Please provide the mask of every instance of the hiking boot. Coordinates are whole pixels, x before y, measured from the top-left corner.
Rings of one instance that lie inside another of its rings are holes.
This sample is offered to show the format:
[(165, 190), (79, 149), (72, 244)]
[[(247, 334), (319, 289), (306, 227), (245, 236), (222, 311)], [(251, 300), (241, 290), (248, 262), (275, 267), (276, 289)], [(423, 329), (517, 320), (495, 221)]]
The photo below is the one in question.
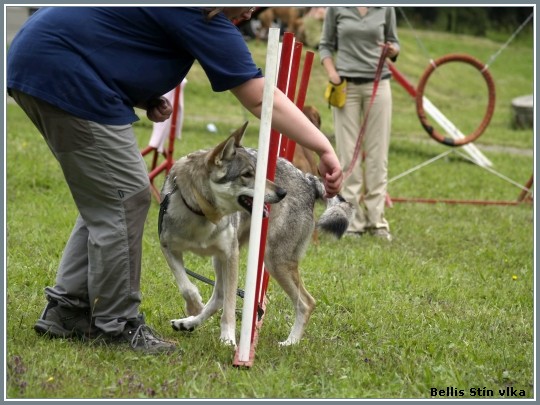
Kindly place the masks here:
[(91, 318), (88, 310), (75, 309), (61, 306), (56, 300), (48, 298), (49, 301), (42, 314), (34, 326), (34, 330), (41, 335), (46, 335), (52, 338), (61, 338), (80, 337), (89, 333), (91, 326)]
[(152, 354), (171, 353), (176, 350), (176, 345), (170, 342), (164, 340), (151, 328), (145, 324), (143, 315), (141, 314), (135, 319), (131, 319), (127, 322), (124, 330), (121, 334), (114, 336), (107, 334), (101, 334), (95, 341), (100, 343), (123, 344), (128, 343), (133, 350), (146, 354)]
[(376, 228), (370, 230), (370, 234), (375, 237), (378, 238), (391, 242), (392, 240), (392, 236), (388, 229), (382, 228)]

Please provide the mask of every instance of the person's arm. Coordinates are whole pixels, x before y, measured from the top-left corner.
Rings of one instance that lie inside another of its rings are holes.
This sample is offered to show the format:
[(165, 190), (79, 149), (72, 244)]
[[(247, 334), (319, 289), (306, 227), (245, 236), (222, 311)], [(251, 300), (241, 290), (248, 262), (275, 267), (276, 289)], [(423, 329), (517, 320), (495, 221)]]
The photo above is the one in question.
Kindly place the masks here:
[(322, 64), (327, 74), (328, 78), (331, 83), (335, 85), (339, 85), (342, 81), (341, 77), (337, 71), (333, 60), (331, 57), (327, 57), (322, 60)]
[[(343, 178), (341, 165), (329, 140), (303, 113), (284, 93), (276, 88), (274, 98), (272, 116), (272, 128), (280, 132), (299, 144), (317, 153), (320, 159), (319, 170), (324, 182), (328, 198), (339, 192)], [(254, 115), (261, 118), (263, 93), (265, 78), (254, 78), (230, 90), (243, 105), (247, 109)]]
[(397, 27), (395, 11), (395, 7), (388, 7), (386, 15), (385, 32), (385, 42), (389, 43), (389, 49), (388, 56), (392, 62), (396, 61), (400, 51), (400, 46), (397, 31)]
[(341, 83), (341, 78), (336, 69), (333, 58), (333, 54), (335, 53), (337, 40), (336, 35), (336, 22), (335, 9), (330, 8), (325, 15), (319, 47), (319, 51), (321, 62), (327, 74), (329, 81), (334, 84), (337, 85)]

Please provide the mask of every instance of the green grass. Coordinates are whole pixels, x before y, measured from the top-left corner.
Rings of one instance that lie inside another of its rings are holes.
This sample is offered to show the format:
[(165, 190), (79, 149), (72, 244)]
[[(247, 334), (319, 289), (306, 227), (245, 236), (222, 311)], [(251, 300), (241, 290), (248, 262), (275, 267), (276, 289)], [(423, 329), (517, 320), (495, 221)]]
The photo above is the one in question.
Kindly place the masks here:
[[(176, 333), (169, 326), (169, 320), (183, 316), (183, 302), (159, 248), (156, 232), (158, 204), (152, 204), (144, 237), (142, 289), (144, 300), (141, 308), (151, 326), (180, 346), (183, 353), (167, 357), (140, 356), (124, 348), (90, 346), (76, 341), (43, 339), (31, 330), (45, 304), (43, 289), (53, 283), (63, 247), (77, 215), (60, 171), (42, 139), (17, 106), (10, 103), (7, 112), (7, 290), (7, 372), (6, 397), (12, 398), (430, 398), (431, 388), (455, 387), (471, 397), (470, 388), (487, 388), (499, 397), (498, 390), (511, 387), (532, 398), (534, 394), (533, 366), (534, 322), (533, 211), (530, 203), (516, 206), (396, 203), (386, 211), (395, 239), (390, 245), (370, 238), (334, 240), (321, 236), (319, 243), (311, 245), (301, 266), (305, 284), (318, 303), (301, 344), (283, 349), (276, 344), (287, 336), (292, 322), (292, 308), (286, 296), (272, 281), (268, 293), (269, 301), (252, 369), (232, 368), (233, 349), (220, 345), (218, 315), (193, 333)], [(523, 185), (533, 172), (533, 138), (531, 130), (512, 130), (509, 121), (510, 99), (532, 92), (532, 48), (513, 44), (502, 53), (491, 68), (498, 89), (497, 110), (487, 131), (475, 143), (494, 164), (495, 171)], [(390, 197), (501, 201), (515, 201), (521, 189), (453, 153), (390, 184)], [(196, 149), (214, 145), (248, 117), (229, 93), (213, 94), (198, 66), (190, 74), (186, 92), (186, 116), (183, 140), (176, 143), (176, 157)], [(411, 98), (394, 82), (394, 122), (390, 158), (390, 178), (448, 150), (433, 141), (420, 128)], [(468, 53), (484, 61), (502, 45), (482, 39), (421, 32), (423, 44), (437, 57), (455, 51)], [(402, 51), (398, 66), (415, 84), (426, 64), (410, 30), (401, 29)], [(323, 131), (332, 138), (332, 118), (321, 97), (326, 81), (316, 57), (307, 102), (318, 107), (323, 115)], [(186, 266), (208, 277), (213, 277), (210, 260), (188, 255)], [(142, 148), (148, 143), (151, 124), (144, 119), (134, 125)], [(252, 118), (245, 144), (257, 145), (258, 121)], [(265, 45), (253, 42), (249, 45), (264, 68)], [(457, 117), (472, 123), (478, 115), (466, 106)], [(454, 77), (449, 81), (460, 85), (456, 92), (466, 91), (470, 79)], [(242, 252), (240, 287), (244, 285), (246, 257)], [(213, 121), (219, 129), (218, 134), (207, 133), (205, 126)], [(199, 284), (203, 298), (209, 298), (211, 287)], [(473, 73), (470, 85), (479, 80)], [(444, 93), (450, 99), (463, 97)]]

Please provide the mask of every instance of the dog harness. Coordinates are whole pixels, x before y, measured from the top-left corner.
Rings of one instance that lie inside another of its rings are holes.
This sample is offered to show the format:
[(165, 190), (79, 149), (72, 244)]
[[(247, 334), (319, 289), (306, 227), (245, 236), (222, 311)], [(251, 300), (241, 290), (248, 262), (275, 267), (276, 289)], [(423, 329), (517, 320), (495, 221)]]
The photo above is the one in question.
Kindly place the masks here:
[(164, 215), (166, 212), (169, 204), (170, 196), (171, 195), (177, 191), (178, 189), (176, 182), (176, 176), (173, 180), (174, 186), (172, 190), (169, 193), (168, 192), (160, 203), (160, 207), (158, 219), (158, 236), (160, 236), (162, 231), (162, 224)]

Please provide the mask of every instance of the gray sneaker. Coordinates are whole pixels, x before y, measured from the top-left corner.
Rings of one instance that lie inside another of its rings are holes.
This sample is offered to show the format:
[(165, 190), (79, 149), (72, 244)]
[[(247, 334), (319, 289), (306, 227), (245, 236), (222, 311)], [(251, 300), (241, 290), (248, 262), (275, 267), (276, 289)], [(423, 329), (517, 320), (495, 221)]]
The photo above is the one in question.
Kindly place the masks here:
[(391, 242), (392, 240), (392, 236), (388, 229), (382, 228), (376, 228), (370, 230), (370, 234), (375, 237)]
[(146, 354), (166, 354), (174, 352), (176, 349), (176, 345), (163, 339), (151, 328), (145, 324), (144, 317), (141, 313), (136, 319), (130, 319), (126, 324), (124, 331), (119, 335), (114, 336), (107, 334), (102, 334), (93, 341), (98, 343), (123, 344), (128, 344), (134, 350)]
[(52, 338), (59, 338), (82, 337), (90, 333), (91, 327), (91, 319), (89, 311), (79, 310), (61, 306), (57, 301), (50, 299), (42, 314), (34, 326), (34, 330), (39, 334), (48, 336)]

